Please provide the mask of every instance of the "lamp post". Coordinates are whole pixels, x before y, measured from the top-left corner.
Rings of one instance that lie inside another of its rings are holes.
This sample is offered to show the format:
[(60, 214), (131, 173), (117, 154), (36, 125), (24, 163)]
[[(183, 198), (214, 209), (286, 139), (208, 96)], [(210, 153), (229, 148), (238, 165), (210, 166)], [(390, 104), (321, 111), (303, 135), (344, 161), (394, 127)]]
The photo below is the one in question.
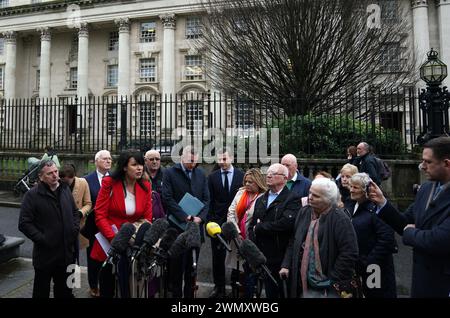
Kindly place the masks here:
[(447, 67), (442, 61), (438, 59), (438, 53), (432, 49), (427, 54), (428, 59), (420, 68), (420, 78), (427, 83), (427, 89), (422, 89), (419, 98), (419, 106), (423, 113), (423, 131), (417, 138), (417, 142), (421, 145), (425, 143), (429, 140), (449, 133), (449, 116), (448, 112), (449, 108), (450, 94), (446, 87), (441, 88), (440, 86), (442, 82), (447, 76)]

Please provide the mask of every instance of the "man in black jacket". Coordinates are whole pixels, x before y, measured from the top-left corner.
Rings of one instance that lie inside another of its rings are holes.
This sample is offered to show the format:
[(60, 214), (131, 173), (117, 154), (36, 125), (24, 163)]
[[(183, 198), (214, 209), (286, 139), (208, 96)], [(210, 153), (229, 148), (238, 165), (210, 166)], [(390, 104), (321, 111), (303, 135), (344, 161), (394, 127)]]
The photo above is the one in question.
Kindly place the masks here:
[(360, 142), (357, 147), (357, 154), (359, 158), (358, 171), (367, 173), (370, 177), (377, 185), (381, 185), (381, 178), (378, 170), (378, 166), (375, 158), (370, 152), (370, 145), (365, 142)]
[[(170, 220), (171, 216), (181, 223), (194, 222), (200, 225), (206, 221), (210, 200), (207, 179), (202, 169), (196, 167), (198, 156), (192, 147), (188, 146), (183, 149), (183, 153), (181, 157), (181, 162), (176, 164), (172, 167), (165, 170), (163, 177), (163, 185), (162, 196), (163, 202), (167, 210), (167, 215), (169, 218), (169, 223), (181, 233), (181, 229), (176, 224)], [(195, 278), (193, 274), (192, 259), (192, 255), (191, 251), (186, 251), (182, 257), (169, 261), (169, 267), (170, 287), (173, 297), (178, 298), (182, 296), (183, 273), (184, 275), (184, 298), (193, 298), (194, 294), (193, 285), (193, 278)], [(178, 204), (187, 192), (201, 201), (205, 205), (197, 216), (188, 215)], [(197, 249), (197, 259), (200, 251), (201, 250)], [(200, 227), (203, 238), (203, 227)]]
[[(233, 157), (229, 150), (226, 149), (217, 151), (217, 158), (220, 169), (211, 173), (208, 178), (208, 184), (211, 200), (208, 217), (208, 221), (216, 222), (220, 225), (226, 222), (228, 209), (232, 202), (239, 188), (242, 186), (244, 173), (232, 165)], [(226, 249), (217, 238), (211, 238), (212, 258), (212, 263), (213, 277), (215, 286), (214, 290), (209, 298), (220, 298), (225, 297), (225, 267)]]
[(300, 208), (300, 196), (296, 193), (289, 190), (286, 186), (288, 175), (288, 169), (284, 166), (278, 163), (270, 166), (267, 172), (266, 180), (269, 190), (256, 201), (252, 220), (249, 227), (249, 235), (267, 259), (267, 266), (271, 272), (272, 276), (277, 279), (278, 287), (268, 278), (265, 281), (265, 290), (267, 298), (278, 298), (283, 295), (282, 284), (279, 275), (282, 261), (292, 233), (295, 217)]
[(67, 273), (68, 265), (75, 264), (75, 243), (78, 238), (80, 214), (75, 204), (71, 191), (67, 185), (59, 182), (58, 170), (53, 160), (42, 160), (38, 168), (39, 184), (25, 194), (21, 207), (19, 222), (19, 230), (34, 242), (33, 253), (33, 265), (35, 269), (35, 274), (33, 290), (33, 298), (48, 298), (50, 293), (50, 282), (53, 278), (54, 286), (54, 298), (73, 298), (71, 286), (67, 286), (67, 279), (71, 272)]

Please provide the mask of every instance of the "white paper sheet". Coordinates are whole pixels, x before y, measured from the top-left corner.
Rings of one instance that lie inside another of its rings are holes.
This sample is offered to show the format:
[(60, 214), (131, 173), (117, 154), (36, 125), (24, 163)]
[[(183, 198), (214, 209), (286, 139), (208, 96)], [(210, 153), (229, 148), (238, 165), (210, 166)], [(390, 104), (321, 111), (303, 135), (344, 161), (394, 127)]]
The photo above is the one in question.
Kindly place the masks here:
[[(111, 245), (108, 239), (107, 240), (101, 232), (98, 232), (95, 236), (102, 248), (106, 255), (109, 251), (111, 249)], [(118, 230), (115, 224), (113, 224), (112, 227), (113, 232), (116, 234), (118, 231)]]

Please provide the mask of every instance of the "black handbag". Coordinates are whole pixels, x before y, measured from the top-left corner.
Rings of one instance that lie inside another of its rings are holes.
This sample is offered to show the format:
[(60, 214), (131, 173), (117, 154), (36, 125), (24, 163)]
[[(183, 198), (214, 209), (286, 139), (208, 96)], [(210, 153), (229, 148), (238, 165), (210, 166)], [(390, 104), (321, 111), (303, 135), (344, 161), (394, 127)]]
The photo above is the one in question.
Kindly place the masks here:
[(85, 224), (80, 230), (80, 234), (90, 240), (94, 239), (96, 233), (98, 233), (98, 229), (95, 222), (95, 211), (93, 210), (87, 215), (86, 219)]

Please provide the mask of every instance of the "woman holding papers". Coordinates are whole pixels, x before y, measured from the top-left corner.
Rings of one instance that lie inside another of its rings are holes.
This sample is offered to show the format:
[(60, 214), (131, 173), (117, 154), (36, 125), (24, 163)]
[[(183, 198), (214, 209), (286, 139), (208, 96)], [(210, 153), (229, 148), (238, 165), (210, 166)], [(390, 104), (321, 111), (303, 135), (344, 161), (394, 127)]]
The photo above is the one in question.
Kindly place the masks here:
[[(111, 243), (115, 235), (114, 226), (119, 230), (122, 225), (127, 222), (132, 223), (146, 221), (151, 222), (152, 218), (151, 187), (150, 183), (142, 178), (143, 174), (144, 160), (142, 154), (138, 152), (125, 152), (120, 155), (115, 171), (109, 176), (103, 178), (102, 184), (97, 199), (95, 208), (96, 214), (96, 224), (101, 234)], [(108, 264), (102, 271), (100, 279), (100, 296), (105, 297), (114, 297), (114, 277), (112, 274), (112, 266)], [(90, 256), (97, 261), (102, 262), (108, 257), (96, 239)]]
[[(241, 239), (246, 239), (248, 227), (252, 218), (254, 209), (254, 204), (259, 197), (264, 194), (267, 189), (264, 178), (259, 169), (252, 168), (245, 173), (243, 181), (243, 187), (240, 188), (236, 194), (228, 210), (227, 221), (233, 223), (237, 229)], [(242, 279), (246, 288), (245, 293), (246, 298), (252, 297), (253, 293), (251, 289), (254, 285), (251, 281), (250, 273), (250, 269), (242, 267), (243, 261), (241, 261), (239, 270), (244, 272)], [(232, 252), (227, 254), (226, 263), (227, 267), (236, 269), (237, 257), (236, 247), (233, 246)], [(239, 273), (234, 272), (234, 275), (238, 275)]]

